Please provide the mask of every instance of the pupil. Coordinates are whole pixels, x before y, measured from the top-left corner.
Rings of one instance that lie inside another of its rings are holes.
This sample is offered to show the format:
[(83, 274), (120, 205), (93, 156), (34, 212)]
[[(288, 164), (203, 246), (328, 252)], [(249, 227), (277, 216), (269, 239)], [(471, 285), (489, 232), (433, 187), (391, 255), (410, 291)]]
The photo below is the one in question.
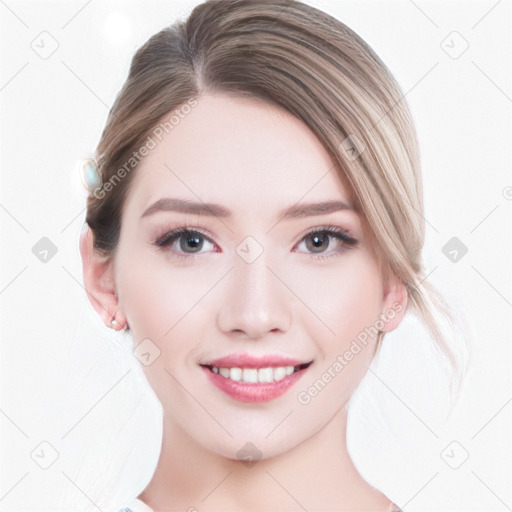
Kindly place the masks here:
[[(326, 239), (328, 243), (328, 237), (325, 235), (314, 235), (309, 239), (307, 239), (312, 241), (312, 247), (314, 250), (319, 249), (326, 248), (321, 246), (326, 244), (325, 243)], [(322, 252), (320, 251), (313, 251), (316, 252)], [(311, 247), (308, 247), (308, 249), (311, 249)]]
[[(202, 247), (202, 241), (200, 237), (201, 236), (193, 235), (188, 235), (190, 236), (183, 237), (181, 238), (180, 247), (183, 251), (187, 252), (187, 248), (188, 249), (200, 250)], [(196, 251), (191, 251), (194, 252)]]

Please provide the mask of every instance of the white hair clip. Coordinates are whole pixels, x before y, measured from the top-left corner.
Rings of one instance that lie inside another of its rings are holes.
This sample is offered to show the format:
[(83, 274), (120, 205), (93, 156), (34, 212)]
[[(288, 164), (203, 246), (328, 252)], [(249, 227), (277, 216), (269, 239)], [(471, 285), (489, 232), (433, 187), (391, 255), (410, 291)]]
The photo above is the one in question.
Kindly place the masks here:
[(91, 193), (101, 188), (103, 184), (102, 181), (102, 177), (99, 171), (98, 166), (95, 160), (90, 158), (83, 160), (80, 164), (80, 174), (82, 183), (87, 190)]

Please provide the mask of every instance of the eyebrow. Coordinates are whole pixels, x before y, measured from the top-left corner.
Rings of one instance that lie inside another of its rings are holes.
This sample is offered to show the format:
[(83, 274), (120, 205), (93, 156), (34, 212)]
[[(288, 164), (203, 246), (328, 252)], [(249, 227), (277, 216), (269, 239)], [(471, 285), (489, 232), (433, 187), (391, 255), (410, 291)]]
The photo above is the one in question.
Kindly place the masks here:
[[(146, 209), (140, 218), (147, 217), (158, 212), (176, 212), (195, 215), (213, 216), (223, 218), (228, 218), (233, 215), (232, 211), (221, 205), (213, 203), (196, 202), (174, 198), (161, 198)], [(323, 215), (345, 210), (355, 211), (352, 205), (346, 202), (338, 200), (328, 200), (330, 201), (296, 204), (281, 210), (278, 214), (278, 218), (283, 219), (303, 218), (305, 217)]]

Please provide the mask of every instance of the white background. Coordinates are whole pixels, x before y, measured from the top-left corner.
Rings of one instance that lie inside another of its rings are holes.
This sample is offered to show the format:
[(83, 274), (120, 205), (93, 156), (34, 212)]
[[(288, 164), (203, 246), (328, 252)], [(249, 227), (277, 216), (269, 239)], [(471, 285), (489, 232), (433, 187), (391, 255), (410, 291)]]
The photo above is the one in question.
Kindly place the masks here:
[[(91, 308), (83, 288), (78, 239), (85, 215), (85, 193), (76, 170), (77, 161), (93, 153), (114, 98), (125, 79), (133, 52), (154, 33), (190, 11), (199, 2), (31, 1), (1, 1), (1, 172), (0, 219), (2, 234), (0, 274), (1, 334), (1, 391), (0, 406), (1, 454), (0, 507), (4, 510), (106, 510), (118, 506), (144, 489), (156, 465), (161, 439), (161, 410), (129, 348), (129, 339), (106, 329)], [(349, 448), (362, 474), (406, 511), (512, 510), (511, 387), (511, 211), (512, 207), (510, 33), (511, 1), (326, 1), (307, 2), (330, 13), (358, 32), (389, 66), (403, 88), (417, 124), (422, 154), (427, 226), (425, 261), (431, 279), (457, 309), (465, 311), (475, 333), (471, 367), (457, 405), (448, 417), (445, 385), (431, 348), (433, 344), (421, 326), (411, 318), (385, 339), (384, 351), (352, 400), (349, 422)], [(468, 247), (468, 253), (456, 264), (447, 259), (440, 249), (455, 235)], [(57, 253), (45, 264), (35, 257), (31, 248), (44, 236), (57, 246)], [(59, 43), (56, 51), (45, 60), (32, 49), (42, 36), (44, 30)], [(452, 56), (462, 45), (456, 30), (470, 45), (458, 59)], [(53, 452), (59, 457), (47, 470), (39, 466), (50, 462)], [(457, 469), (450, 468), (463, 458), (466, 452), (470, 457)]]

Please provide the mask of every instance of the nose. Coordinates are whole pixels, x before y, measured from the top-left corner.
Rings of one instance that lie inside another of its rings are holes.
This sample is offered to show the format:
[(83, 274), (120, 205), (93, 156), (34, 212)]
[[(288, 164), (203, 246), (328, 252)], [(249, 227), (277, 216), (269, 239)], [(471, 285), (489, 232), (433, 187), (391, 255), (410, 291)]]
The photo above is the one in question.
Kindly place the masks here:
[(218, 327), (225, 335), (253, 339), (263, 338), (269, 333), (285, 332), (290, 329), (292, 314), (290, 309), (291, 301), (290, 293), (275, 275), (275, 270), (267, 268), (267, 261), (264, 253), (255, 261), (249, 264), (241, 258), (235, 258), (234, 267), (227, 277), (228, 282), (225, 287), (219, 308), (217, 318)]

